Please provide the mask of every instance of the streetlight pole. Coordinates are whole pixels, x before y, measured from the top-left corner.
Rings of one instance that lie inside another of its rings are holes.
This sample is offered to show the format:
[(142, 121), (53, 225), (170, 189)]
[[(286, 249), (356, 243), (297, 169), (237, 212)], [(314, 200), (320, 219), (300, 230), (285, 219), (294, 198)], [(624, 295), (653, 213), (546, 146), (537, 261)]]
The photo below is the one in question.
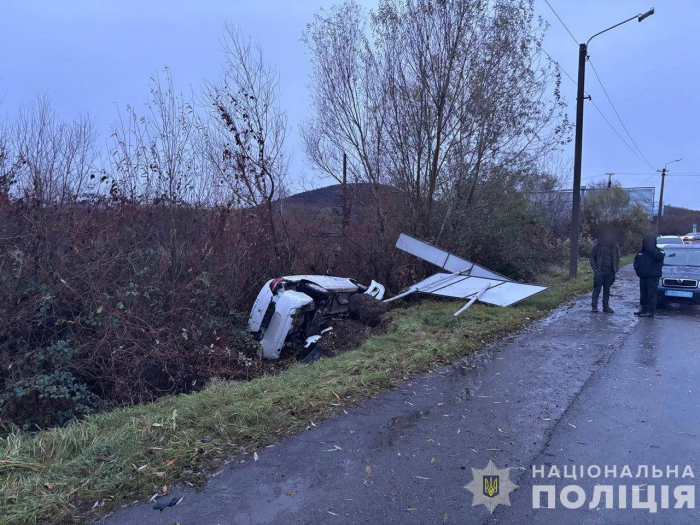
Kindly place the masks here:
[(639, 22), (654, 14), (654, 7), (645, 13), (636, 15), (593, 35), (586, 43), (579, 46), (579, 61), (576, 118), (575, 137), (574, 178), (573, 184), (572, 207), (570, 238), (570, 277), (573, 278), (577, 276), (579, 236), (580, 209), (581, 191), (581, 175), (584, 103), (585, 95), (584, 85), (585, 81), (585, 67), (589, 42), (597, 36), (632, 20), (636, 18)]
[(665, 177), (667, 170), (667, 166), (672, 163), (681, 161), (683, 159), (679, 158), (669, 162), (665, 164), (664, 168), (661, 170), (656, 170), (662, 173), (660, 194), (658, 207), (657, 222), (657, 237), (660, 233), (660, 225), (663, 209), (663, 201), (664, 191)]
[(578, 260), (579, 228), (580, 216), (582, 147), (583, 129), (585, 69), (585, 65), (587, 54), (587, 44), (580, 44), (579, 49), (579, 57), (575, 136), (574, 178), (572, 200), (572, 210), (570, 236), (571, 240), (570, 247), (570, 277), (574, 278), (577, 274)]

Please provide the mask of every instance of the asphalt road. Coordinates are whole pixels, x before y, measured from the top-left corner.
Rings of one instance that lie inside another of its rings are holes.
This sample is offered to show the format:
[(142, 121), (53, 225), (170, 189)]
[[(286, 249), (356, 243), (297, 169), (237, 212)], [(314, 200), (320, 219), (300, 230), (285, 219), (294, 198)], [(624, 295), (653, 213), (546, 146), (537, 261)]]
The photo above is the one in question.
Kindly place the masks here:
[[(674, 486), (694, 483), (695, 479), (681, 478), (686, 463), (700, 476), (700, 385), (700, 308), (674, 308), (660, 313), (655, 320), (632, 317), (638, 295), (634, 276), (629, 267), (621, 270), (611, 303), (617, 314), (589, 313), (590, 296), (584, 296), (557, 310), (547, 319), (473, 357), (433, 373), (414, 378), (398, 388), (273, 447), (259, 451), (257, 463), (249, 456), (232, 461), (200, 491), (176, 489), (174, 495), (183, 499), (178, 505), (160, 512), (145, 503), (119, 511), (106, 520), (109, 524), (364, 524), (502, 523), (506, 524), (697, 523), (697, 510), (661, 508), (661, 484), (670, 485), (670, 507), (674, 507)], [(473, 480), (472, 468), (483, 469), (491, 459), (499, 469), (510, 468), (510, 480), (519, 486), (510, 495), (511, 506), (499, 505), (491, 515), (484, 505), (472, 506), (472, 493), (463, 487)], [(581, 479), (533, 478), (532, 465), (544, 465), (544, 472), (576, 466), (616, 466), (616, 479)], [(536, 484), (556, 485), (556, 509), (533, 509), (532, 486)], [(562, 487), (577, 483), (585, 492), (585, 504), (578, 509), (563, 508), (558, 496)], [(606, 498), (595, 508), (589, 508), (594, 485), (614, 485), (614, 509), (605, 508)], [(646, 502), (652, 485), (659, 508), (657, 513), (632, 507), (633, 497)], [(678, 479), (665, 479), (665, 465), (680, 465)], [(627, 509), (619, 509), (618, 485), (626, 485)], [(649, 479), (636, 478), (638, 464), (649, 466)], [(652, 464), (664, 469), (664, 479), (652, 479)], [(625, 464), (630, 466), (633, 479), (620, 478)]]

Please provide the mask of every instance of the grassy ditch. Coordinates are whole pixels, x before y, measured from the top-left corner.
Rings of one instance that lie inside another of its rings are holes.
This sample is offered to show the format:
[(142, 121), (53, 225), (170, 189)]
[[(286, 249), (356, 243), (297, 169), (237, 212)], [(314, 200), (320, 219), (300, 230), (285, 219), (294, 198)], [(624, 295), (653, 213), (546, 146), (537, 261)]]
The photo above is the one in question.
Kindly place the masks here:
[(451, 315), (464, 303), (423, 301), (408, 307), (391, 310), (387, 332), (366, 341), (358, 349), (308, 365), (296, 364), (284, 372), (246, 382), (213, 382), (200, 392), (162, 399), (153, 403), (90, 416), (66, 427), (52, 429), (33, 434), (13, 433), (0, 442), (0, 522), (11, 524), (46, 522), (58, 523), (86, 519), (131, 501), (168, 493), (171, 484), (185, 482), (196, 484), (206, 481), (206, 474), (230, 457), (273, 443), (370, 396), (395, 385), (408, 376), (429, 370), (475, 351), (503, 335), (519, 329), (590, 287), (591, 273), (587, 264), (582, 264), (578, 279), (568, 280), (562, 269), (539, 280), (552, 286), (549, 290), (512, 308), (498, 308), (476, 305), (458, 320)]

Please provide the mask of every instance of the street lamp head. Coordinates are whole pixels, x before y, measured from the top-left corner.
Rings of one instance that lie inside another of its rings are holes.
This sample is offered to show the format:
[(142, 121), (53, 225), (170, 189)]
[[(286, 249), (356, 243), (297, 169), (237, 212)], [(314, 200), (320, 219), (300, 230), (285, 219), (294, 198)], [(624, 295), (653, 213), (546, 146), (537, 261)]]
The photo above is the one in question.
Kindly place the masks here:
[(637, 16), (638, 22), (640, 22), (644, 20), (646, 18), (654, 14), (655, 10), (653, 7), (650, 10), (644, 13)]

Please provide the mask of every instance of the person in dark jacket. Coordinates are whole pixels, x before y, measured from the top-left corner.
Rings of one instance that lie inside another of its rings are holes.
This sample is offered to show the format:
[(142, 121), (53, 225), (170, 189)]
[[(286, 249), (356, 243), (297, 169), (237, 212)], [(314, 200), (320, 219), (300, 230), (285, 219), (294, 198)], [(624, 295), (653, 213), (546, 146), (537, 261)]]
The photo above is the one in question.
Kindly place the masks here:
[(643, 238), (641, 251), (635, 256), (634, 263), (634, 268), (636, 273), (640, 280), (640, 310), (634, 314), (643, 317), (654, 317), (657, 300), (657, 291), (659, 280), (662, 274), (662, 269), (665, 256), (664, 251), (658, 248), (656, 244), (656, 238), (652, 233)]
[(603, 289), (603, 300), (602, 298), (603, 311), (607, 313), (615, 313), (609, 305), (610, 291), (611, 287), (615, 280), (616, 274), (619, 268), (620, 256), (620, 250), (617, 244), (617, 235), (615, 230), (611, 228), (606, 228), (601, 233), (597, 242), (589, 254), (589, 260), (594, 273), (592, 300), (592, 312), (598, 312), (598, 304), (601, 288)]

